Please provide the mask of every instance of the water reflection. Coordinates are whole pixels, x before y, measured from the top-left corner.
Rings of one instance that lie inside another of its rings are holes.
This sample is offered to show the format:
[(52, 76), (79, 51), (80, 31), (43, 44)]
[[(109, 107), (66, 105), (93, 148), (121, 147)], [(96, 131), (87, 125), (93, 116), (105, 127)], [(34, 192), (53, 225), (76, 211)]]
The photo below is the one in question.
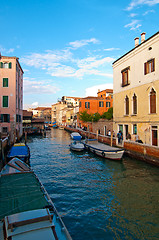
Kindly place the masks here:
[(50, 133), (48, 132), (46, 138), (33, 138), (29, 143), (31, 150), (31, 164), (45, 186), (62, 217), (72, 237), (77, 240), (94, 239), (158, 239), (159, 229), (158, 219), (159, 215), (158, 201), (159, 191), (159, 176), (158, 178), (159, 169), (138, 161), (133, 160), (126, 158), (121, 162), (116, 162), (102, 159), (86, 152), (78, 154), (70, 151), (69, 146), (71, 141), (69, 133), (63, 130), (53, 129)]

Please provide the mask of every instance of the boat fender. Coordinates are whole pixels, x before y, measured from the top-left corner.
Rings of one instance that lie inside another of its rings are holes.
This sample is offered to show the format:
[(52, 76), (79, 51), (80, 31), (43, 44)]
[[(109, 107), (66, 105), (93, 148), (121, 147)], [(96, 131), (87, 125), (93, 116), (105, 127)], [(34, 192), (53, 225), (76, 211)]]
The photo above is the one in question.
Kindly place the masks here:
[(103, 150), (102, 155), (104, 158), (105, 156), (105, 154)]

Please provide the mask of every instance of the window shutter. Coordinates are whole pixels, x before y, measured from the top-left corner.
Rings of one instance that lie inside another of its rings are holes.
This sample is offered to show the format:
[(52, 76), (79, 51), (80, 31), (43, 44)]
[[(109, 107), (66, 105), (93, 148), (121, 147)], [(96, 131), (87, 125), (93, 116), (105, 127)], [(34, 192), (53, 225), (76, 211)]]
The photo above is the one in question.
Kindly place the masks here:
[(156, 71), (155, 70), (155, 59), (153, 59), (152, 62), (152, 72)]
[(8, 96), (3, 96), (3, 107), (8, 107)]
[(88, 102), (88, 107), (90, 110), (90, 102)]
[(0, 62), (0, 68), (3, 68), (3, 62)]
[(144, 63), (144, 75), (148, 74), (147, 73), (146, 68), (146, 63)]
[(1, 122), (3, 122), (3, 114), (1, 114)]
[(150, 113), (156, 113), (156, 94), (154, 90), (152, 89), (151, 93), (150, 94)]
[(9, 63), (9, 67), (11, 70), (12, 66), (12, 63), (10, 61)]
[(7, 121), (8, 119), (8, 123), (10, 123), (10, 115), (9, 113), (7, 117), (8, 117)]

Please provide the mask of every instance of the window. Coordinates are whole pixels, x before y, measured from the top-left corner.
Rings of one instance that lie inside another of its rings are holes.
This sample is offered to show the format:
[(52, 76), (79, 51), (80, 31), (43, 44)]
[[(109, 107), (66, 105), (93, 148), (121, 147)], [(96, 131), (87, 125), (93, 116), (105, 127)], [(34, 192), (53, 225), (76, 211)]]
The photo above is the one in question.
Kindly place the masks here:
[(7, 127), (3, 127), (2, 130), (3, 133), (7, 133), (8, 132), (8, 128)]
[(81, 102), (79, 102), (79, 107), (81, 107)]
[(8, 107), (8, 96), (3, 96), (3, 100), (2, 105), (4, 107)]
[(90, 102), (85, 102), (85, 108), (90, 109)]
[(150, 113), (156, 113), (156, 93), (152, 87), (152, 89), (150, 93)]
[(1, 114), (1, 122), (10, 122), (10, 114)]
[(110, 102), (106, 102), (106, 107), (110, 107)]
[(133, 134), (135, 134), (136, 136), (137, 132), (137, 125), (135, 124), (133, 124)]
[(129, 115), (129, 100), (128, 96), (126, 96), (125, 101), (125, 115)]
[(8, 78), (3, 78), (3, 87), (8, 87)]
[(128, 67), (126, 68), (121, 71), (122, 75), (122, 87), (129, 85), (129, 73), (130, 67)]
[(133, 100), (133, 114), (137, 114), (137, 97), (134, 93)]
[(104, 102), (103, 101), (99, 101), (99, 107), (104, 107)]
[(152, 59), (144, 63), (144, 74), (146, 75), (147, 74), (155, 71), (155, 59)]
[(12, 66), (12, 63), (10, 61), (9, 63), (7, 62), (2, 63), (4, 62), (0, 62), (0, 68), (10, 68), (11, 70)]

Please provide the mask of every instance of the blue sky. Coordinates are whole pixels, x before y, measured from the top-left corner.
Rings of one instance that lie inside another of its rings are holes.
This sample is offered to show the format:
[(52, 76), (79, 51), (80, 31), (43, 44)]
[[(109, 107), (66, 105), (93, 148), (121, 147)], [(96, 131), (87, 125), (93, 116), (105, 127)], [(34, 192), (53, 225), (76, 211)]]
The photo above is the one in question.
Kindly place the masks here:
[(141, 32), (146, 32), (146, 39), (159, 31), (159, 0), (116, 0), (112, 1), (104, 0), (24, 0), (0, 0), (0, 51), (2, 55), (19, 57), (19, 60), (24, 71), (24, 108), (39, 106), (50, 106), (63, 96), (71, 96), (82, 97), (96, 95), (98, 89), (112, 88), (113, 78), (112, 62), (134, 47), (134, 37), (140, 37)]

